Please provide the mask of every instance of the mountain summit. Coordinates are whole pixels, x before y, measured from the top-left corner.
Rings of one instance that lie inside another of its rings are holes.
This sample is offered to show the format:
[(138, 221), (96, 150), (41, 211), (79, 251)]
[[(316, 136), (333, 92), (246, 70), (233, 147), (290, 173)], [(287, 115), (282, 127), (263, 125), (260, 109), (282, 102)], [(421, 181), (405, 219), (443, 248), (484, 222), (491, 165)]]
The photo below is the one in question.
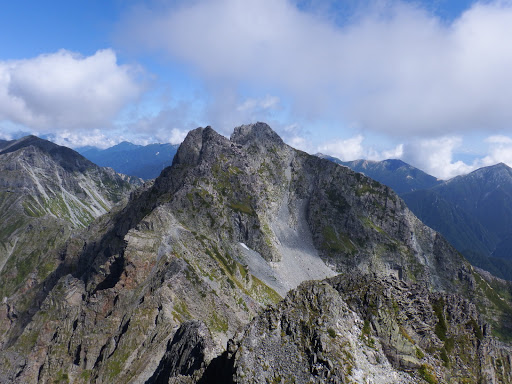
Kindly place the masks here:
[[(321, 382), (384, 382), (389, 377), (415, 382), (437, 378), (444, 383), (462, 372), (473, 382), (493, 377), (510, 381), (502, 371), (510, 368), (510, 352), (493, 338), (476, 308), (487, 307), (486, 318), (505, 341), (510, 325), (510, 301), (485, 280), (438, 234), (420, 222), (391, 189), (351, 170), (289, 147), (264, 122), (237, 127), (229, 140), (208, 127), (190, 131), (173, 160), (154, 182), (134, 192), (125, 207), (104, 215), (63, 247), (61, 274), (45, 281), (49, 294), (39, 303), (33, 303), (31, 320), (2, 330), (6, 342), (0, 354), (0, 381), (35, 382), (66, 380), (74, 382), (237, 382), (241, 383), (290, 380)], [(490, 360), (491, 353), (502, 363)]]

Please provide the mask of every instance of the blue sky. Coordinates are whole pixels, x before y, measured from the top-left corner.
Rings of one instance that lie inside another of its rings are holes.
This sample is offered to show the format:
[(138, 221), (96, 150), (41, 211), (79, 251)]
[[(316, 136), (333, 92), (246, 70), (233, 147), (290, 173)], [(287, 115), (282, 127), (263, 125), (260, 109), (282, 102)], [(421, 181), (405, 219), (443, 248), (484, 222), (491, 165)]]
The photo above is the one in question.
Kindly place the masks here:
[(266, 120), (289, 144), (312, 153), (323, 152), (346, 160), (400, 158), (438, 177), (444, 179), (502, 161), (512, 166), (512, 47), (512, 1), (476, 1), (308, 0), (209, 0), (181, 1), (90, 0), (86, 1), (36, 1), (2, 2), (0, 10), (0, 138), (11, 139), (22, 133), (45, 135), (58, 143), (74, 147), (85, 145), (109, 146), (125, 140), (143, 144), (153, 142), (180, 142), (191, 128), (208, 125), (228, 136), (236, 125)]

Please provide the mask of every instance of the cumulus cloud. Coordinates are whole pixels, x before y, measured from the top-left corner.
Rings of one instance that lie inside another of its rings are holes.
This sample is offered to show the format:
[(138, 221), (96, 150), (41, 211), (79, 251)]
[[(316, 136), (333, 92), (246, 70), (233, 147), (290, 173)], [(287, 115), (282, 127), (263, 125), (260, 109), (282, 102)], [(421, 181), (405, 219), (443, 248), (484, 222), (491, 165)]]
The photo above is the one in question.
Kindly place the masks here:
[(479, 163), (483, 166), (488, 166), (493, 165), (499, 163), (504, 163), (511, 167), (512, 167), (512, 137), (505, 136), (501, 135), (497, 135), (488, 137), (485, 141), (488, 145), (488, 155), (481, 159)]
[(276, 124), (271, 126), (275, 129), (286, 143), (294, 148), (304, 151), (308, 153), (313, 153), (318, 152), (314, 146), (310, 138), (311, 134), (304, 127), (297, 123), (290, 124), (284, 125)]
[(407, 143), (404, 147), (404, 152), (402, 158), (405, 161), (429, 174), (445, 180), (460, 174), (465, 174), (470, 172), (476, 168), (476, 164), (469, 165), (461, 161), (454, 161), (454, 152), (462, 143), (462, 137), (451, 136), (453, 137), (444, 137), (432, 139), (422, 140)]
[(119, 65), (116, 60), (116, 54), (110, 49), (97, 51), (94, 55), (84, 56), (65, 50), (24, 60), (0, 61), (0, 120), (9, 121), (35, 129), (43, 129), (72, 130), (105, 126), (111, 126), (112, 120), (126, 104), (136, 99), (142, 90), (138, 77), (138, 70), (131, 66)]
[(124, 140), (123, 136), (114, 138), (106, 135), (98, 129), (94, 129), (86, 132), (76, 132), (65, 130), (58, 132), (54, 134), (46, 135), (48, 140), (60, 145), (74, 148), (88, 146), (98, 147), (104, 149), (115, 145)]
[(276, 96), (265, 95), (265, 97), (260, 99), (250, 98), (247, 99), (237, 107), (237, 110), (243, 112), (249, 111), (251, 112), (260, 110), (264, 110), (275, 109), (279, 107), (280, 99)]
[(211, 90), (213, 97), (204, 106), (200, 113), (201, 119), (206, 125), (210, 125), (219, 132), (227, 136), (231, 134), (234, 127), (244, 124), (253, 123), (260, 121), (265, 121), (278, 130), (282, 127), (278, 124), (275, 124), (276, 114), (282, 110), (281, 101), (279, 97), (269, 94), (259, 97), (245, 97), (241, 95), (233, 88), (223, 86)]
[[(241, 84), (262, 89), (272, 87), (292, 97), (294, 110), (297, 115), (316, 118), (328, 116), (363, 128), (402, 136), (411, 134), (436, 136), (482, 129), (491, 130), (509, 127), (512, 122), (512, 109), (509, 105), (512, 95), (512, 45), (508, 42), (512, 32), (512, 3), (508, 1), (476, 3), (456, 20), (449, 24), (417, 6), (397, 1), (384, 1), (385, 7), (373, 6), (341, 25), (314, 13), (303, 12), (290, 0), (219, 0), (213, 1), (200, 0), (192, 2), (174, 2), (170, 8), (156, 11), (138, 8), (122, 22), (119, 35), (128, 43), (166, 53), (173, 59), (190, 65), (207, 81), (226, 84), (235, 88)], [(226, 107), (223, 117), (233, 112)]]
[(347, 139), (335, 139), (320, 145), (316, 148), (318, 152), (332, 156), (344, 161), (348, 161), (360, 159), (366, 159), (379, 161), (386, 159), (394, 159), (401, 158), (403, 154), (403, 144), (399, 144), (394, 148), (387, 150), (379, 151), (370, 146), (365, 146), (363, 143), (365, 139), (363, 135), (357, 135)]
[(363, 158), (365, 154), (362, 144), (364, 138), (361, 134), (356, 136), (348, 139), (337, 139), (319, 146), (319, 152), (325, 154), (331, 155), (345, 161), (348, 160), (353, 160)]

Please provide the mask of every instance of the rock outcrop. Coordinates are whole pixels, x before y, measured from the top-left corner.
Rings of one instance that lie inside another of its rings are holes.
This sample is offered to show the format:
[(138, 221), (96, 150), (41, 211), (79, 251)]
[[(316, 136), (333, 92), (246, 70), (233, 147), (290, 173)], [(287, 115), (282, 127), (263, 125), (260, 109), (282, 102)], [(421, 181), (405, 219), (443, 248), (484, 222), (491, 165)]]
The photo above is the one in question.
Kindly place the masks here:
[(230, 342), (227, 359), (232, 369), (232, 382), (238, 383), (285, 382), (310, 383), (421, 383), (510, 383), (512, 348), (498, 342), (490, 336), (488, 327), (482, 323), (474, 305), (458, 295), (429, 292), (425, 287), (407, 283), (392, 276), (384, 278), (356, 273), (337, 277), (320, 282), (306, 282), (288, 294), (285, 300), (266, 310), (251, 322), (239, 336)]

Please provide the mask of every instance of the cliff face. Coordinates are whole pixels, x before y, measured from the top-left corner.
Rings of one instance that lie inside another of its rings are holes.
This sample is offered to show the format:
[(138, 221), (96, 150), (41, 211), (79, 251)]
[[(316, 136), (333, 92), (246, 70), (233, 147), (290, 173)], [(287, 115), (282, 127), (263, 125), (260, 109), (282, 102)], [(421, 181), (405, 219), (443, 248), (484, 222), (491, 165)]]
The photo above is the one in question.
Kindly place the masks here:
[[(321, 381), (327, 377), (364, 382), (364, 372), (371, 372), (376, 380), (388, 373), (408, 380), (403, 371), (420, 372), (438, 368), (436, 353), (448, 352), (444, 339), (431, 345), (417, 335), (434, 335), (438, 318), (414, 299), (414, 282), (423, 288), (424, 303), (431, 303), (430, 291), (465, 295), (479, 305), (492, 308), (488, 317), (507, 329), (509, 298), (489, 285), (488, 293), (481, 289), (482, 279), (440, 235), (422, 224), (390, 189), (351, 170), (288, 147), (266, 124), (237, 127), (229, 140), (209, 128), (192, 130), (178, 150), (172, 166), (164, 170), (158, 179), (133, 193), (127, 205), (101, 217), (70, 240), (60, 252), (60, 266), (42, 282), (46, 293), (24, 313), (25, 321), (6, 333), (0, 357), (0, 382), (50, 382), (55, 381), (140, 383), (209, 381), (221, 374), (225, 379), (243, 382), (255, 371), (260, 379), (284, 377), (292, 371), (295, 357), (309, 366), (297, 379), (297, 383), (314, 376)], [(379, 300), (389, 304), (400, 289), (399, 314), (384, 317), (385, 310), (373, 315), (370, 304)], [(263, 360), (273, 361), (268, 374), (251, 354), (261, 352)], [(475, 332), (483, 327), (469, 303), (471, 322)], [(402, 308), (427, 329), (406, 328), (415, 322), (403, 317)], [(291, 289), (297, 288), (281, 303), (259, 316), (265, 305), (278, 303)], [(378, 284), (389, 285), (373, 295), (361, 291), (365, 286), (377, 288)], [(330, 278), (341, 272), (346, 274), (323, 283), (301, 283), (307, 280)], [(284, 349), (273, 349), (263, 336), (282, 343)], [(284, 328), (271, 319), (275, 317), (290, 319)], [(338, 340), (349, 340), (351, 357), (343, 352), (344, 344)], [(395, 331), (403, 326), (413, 341)], [(415, 357), (416, 348), (428, 358)], [(237, 333), (250, 323), (244, 334)], [(228, 352), (225, 343), (232, 338)], [(334, 362), (344, 362), (333, 369)]]

